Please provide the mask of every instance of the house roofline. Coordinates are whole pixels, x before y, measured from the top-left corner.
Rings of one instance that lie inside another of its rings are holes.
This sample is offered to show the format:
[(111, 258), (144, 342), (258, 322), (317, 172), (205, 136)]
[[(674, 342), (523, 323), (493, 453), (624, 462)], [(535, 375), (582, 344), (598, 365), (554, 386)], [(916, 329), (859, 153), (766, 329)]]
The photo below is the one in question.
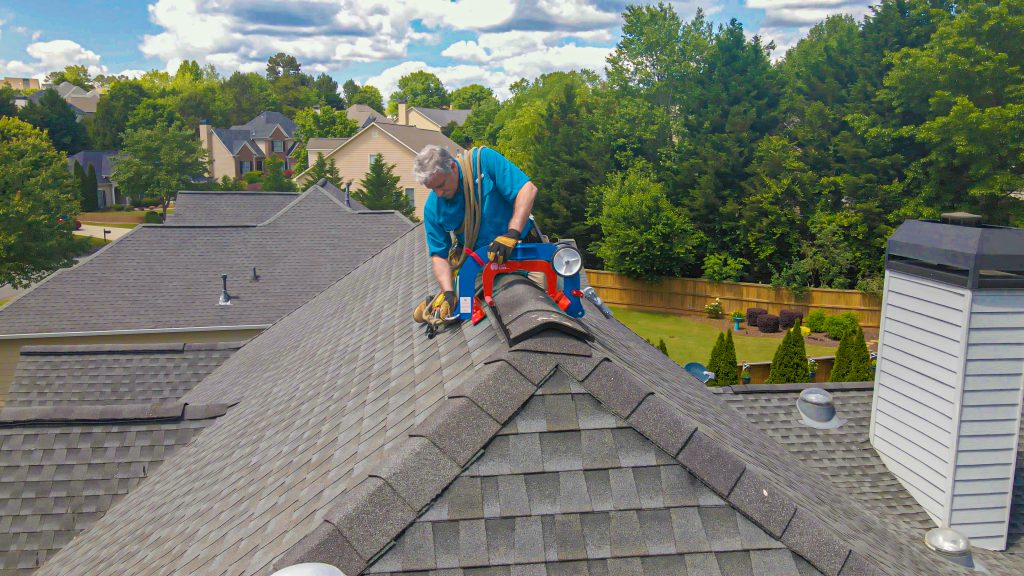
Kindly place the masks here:
[(71, 332), (4, 334), (0, 336), (0, 340), (57, 338), (72, 337), (129, 335), (150, 334), (196, 332), (206, 332), (230, 330), (265, 330), (273, 324), (236, 325), (168, 328), (140, 329), (106, 330)]

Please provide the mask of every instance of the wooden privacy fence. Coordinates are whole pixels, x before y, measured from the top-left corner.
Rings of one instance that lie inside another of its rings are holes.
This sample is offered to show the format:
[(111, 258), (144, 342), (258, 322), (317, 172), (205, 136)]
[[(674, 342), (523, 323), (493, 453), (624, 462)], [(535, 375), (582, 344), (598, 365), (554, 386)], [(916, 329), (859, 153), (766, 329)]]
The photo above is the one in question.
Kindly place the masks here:
[(717, 282), (701, 279), (677, 278), (654, 283), (630, 279), (613, 272), (587, 269), (586, 278), (606, 303), (638, 309), (673, 313), (690, 312), (703, 312), (705, 305), (719, 298), (727, 316), (738, 310), (745, 313), (746, 309), (752, 307), (764, 308), (776, 315), (782, 308), (800, 311), (806, 316), (809, 311), (819, 309), (831, 314), (851, 311), (858, 315), (861, 326), (878, 328), (880, 321), (881, 297), (852, 290), (810, 289), (803, 298), (796, 298), (788, 289), (750, 283)]

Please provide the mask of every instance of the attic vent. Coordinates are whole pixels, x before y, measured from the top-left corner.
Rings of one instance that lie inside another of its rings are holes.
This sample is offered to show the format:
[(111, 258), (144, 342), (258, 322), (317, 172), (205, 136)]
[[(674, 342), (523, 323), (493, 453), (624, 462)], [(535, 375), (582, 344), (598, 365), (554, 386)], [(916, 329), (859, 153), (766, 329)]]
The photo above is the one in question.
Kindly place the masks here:
[(928, 531), (925, 536), (925, 544), (929, 550), (951, 562), (981, 572), (988, 573), (983, 566), (974, 562), (969, 538), (951, 528), (935, 528)]
[(796, 404), (803, 424), (818, 429), (828, 429), (837, 428), (847, 421), (838, 417), (834, 405), (832, 395), (823, 389), (814, 387), (803, 390)]
[(227, 290), (227, 274), (222, 274), (221, 277), (222, 277), (223, 287), (221, 297), (220, 295), (219, 305), (225, 306), (226, 305), (231, 305), (231, 297)]
[(344, 572), (333, 566), (321, 563), (303, 563), (290, 566), (273, 573), (271, 576), (345, 576)]

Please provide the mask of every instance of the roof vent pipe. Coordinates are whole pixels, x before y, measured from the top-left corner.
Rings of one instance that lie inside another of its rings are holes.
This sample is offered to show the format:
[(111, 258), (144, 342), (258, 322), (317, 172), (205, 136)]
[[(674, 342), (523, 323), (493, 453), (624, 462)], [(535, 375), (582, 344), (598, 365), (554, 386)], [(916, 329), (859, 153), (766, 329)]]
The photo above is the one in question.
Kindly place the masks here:
[(612, 318), (612, 312), (598, 295), (593, 287), (589, 286), (582, 290), (584, 297), (596, 306), (606, 318)]
[(351, 193), (350, 195), (351, 180), (345, 184), (345, 200), (346, 206), (351, 207)]
[(231, 297), (227, 290), (227, 274), (222, 274), (221, 276), (223, 284), (222, 294), (220, 295), (219, 305), (231, 305)]
[(796, 405), (804, 425), (818, 429), (833, 429), (842, 425), (847, 421), (838, 417), (835, 408), (832, 395), (824, 389), (813, 387), (802, 391)]
[(969, 538), (955, 530), (948, 528), (935, 528), (928, 531), (925, 536), (925, 543), (928, 549), (947, 560), (970, 569), (987, 573), (984, 567), (974, 562)]
[(281, 570), (275, 572), (270, 576), (346, 576), (341, 570), (331, 565), (320, 563), (302, 563), (287, 567)]
[(252, 270), (252, 281), (257, 282), (259, 281), (260, 277), (257, 272), (257, 268), (254, 266)]

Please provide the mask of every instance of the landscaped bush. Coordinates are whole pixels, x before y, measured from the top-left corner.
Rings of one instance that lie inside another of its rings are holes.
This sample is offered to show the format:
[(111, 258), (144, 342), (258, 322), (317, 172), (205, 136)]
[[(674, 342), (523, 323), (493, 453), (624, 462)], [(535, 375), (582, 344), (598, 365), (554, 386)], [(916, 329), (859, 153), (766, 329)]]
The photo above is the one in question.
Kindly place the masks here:
[(824, 311), (820, 310), (814, 310), (808, 314), (805, 324), (812, 332), (825, 332), (825, 324), (827, 317)]
[(793, 327), (797, 320), (802, 320), (803, 316), (801, 312), (795, 310), (783, 309), (779, 312), (780, 327), (784, 329), (788, 329)]
[(769, 313), (766, 309), (760, 308), (748, 308), (746, 312), (746, 321), (749, 327), (757, 326), (757, 321), (759, 316)]
[(800, 324), (798, 321), (792, 329), (788, 330), (773, 359), (769, 375), (765, 382), (769, 384), (798, 383), (810, 382), (806, 352), (803, 337), (800, 330)]
[(779, 316), (768, 314), (762, 314), (757, 317), (756, 326), (757, 324), (759, 330), (764, 333), (775, 333), (779, 331), (780, 325)]
[(846, 335), (841, 341), (830, 377), (830, 382), (861, 382), (874, 380), (874, 369), (871, 364), (870, 354), (867, 348), (862, 329), (858, 326), (854, 332)]
[(824, 330), (831, 339), (840, 340), (848, 334), (855, 333), (859, 326), (858, 317), (852, 312), (845, 312), (837, 315), (829, 316), (825, 321), (824, 326)]
[(151, 210), (146, 212), (144, 216), (143, 222), (149, 224), (162, 224), (163, 220), (160, 214), (156, 212)]
[(667, 356), (669, 355), (668, 353), (667, 346), (664, 340), (665, 339), (659, 339), (659, 342), (657, 347), (659, 351), (660, 351)]
[(262, 182), (263, 174), (261, 171), (254, 171), (256, 170), (245, 173), (242, 177), (242, 180), (248, 184), (253, 184)]
[(726, 386), (739, 384), (739, 374), (736, 357), (735, 347), (732, 337), (732, 331), (728, 330), (725, 334), (720, 333), (711, 354), (707, 369), (715, 374), (715, 378), (708, 384), (712, 386)]
[(116, 212), (124, 211), (128, 209), (129, 208), (125, 206), (120, 204), (114, 204), (109, 208), (113, 211), (118, 211)]
[(719, 298), (716, 298), (714, 301), (704, 306), (704, 310), (710, 318), (721, 318), (723, 314), (724, 310)]

